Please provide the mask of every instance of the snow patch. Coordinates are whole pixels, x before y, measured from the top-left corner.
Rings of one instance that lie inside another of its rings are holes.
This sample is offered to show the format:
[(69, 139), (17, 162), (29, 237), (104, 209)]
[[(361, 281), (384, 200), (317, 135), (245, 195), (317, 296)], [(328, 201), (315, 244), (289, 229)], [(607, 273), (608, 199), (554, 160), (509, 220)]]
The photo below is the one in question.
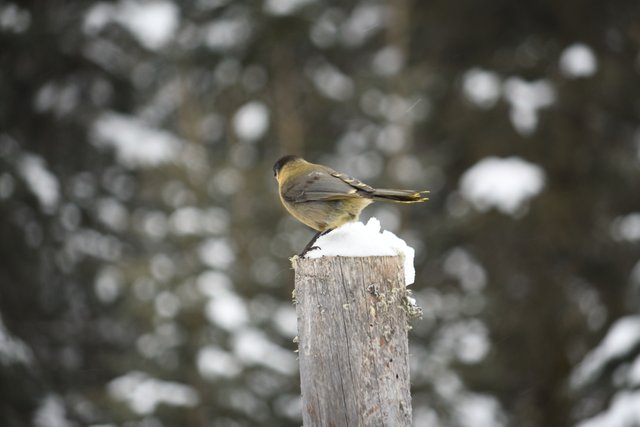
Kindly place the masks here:
[(611, 226), (611, 234), (614, 239), (618, 241), (626, 240), (632, 242), (640, 241), (640, 213), (636, 212), (624, 216), (618, 217), (614, 220)]
[(318, 258), (324, 256), (345, 256), (356, 257), (379, 256), (402, 256), (404, 261), (405, 286), (413, 283), (415, 279), (415, 271), (413, 263), (415, 251), (401, 239), (391, 232), (385, 230), (381, 232), (381, 225), (377, 218), (371, 217), (366, 225), (361, 222), (349, 222), (325, 235), (318, 238), (314, 245), (320, 248), (307, 253), (308, 258)]
[(93, 124), (92, 130), (95, 143), (100, 146), (112, 146), (120, 163), (130, 167), (144, 167), (155, 166), (174, 161), (177, 157), (178, 148), (182, 141), (170, 132), (154, 128), (135, 118), (111, 112), (100, 115)]
[(460, 185), (460, 190), (463, 197), (471, 202), (478, 210), (485, 211), (493, 207), (506, 214), (514, 215), (531, 198), (538, 194), (544, 186), (545, 174), (539, 166), (517, 157), (502, 158), (488, 157), (477, 163), (463, 174)]
[(538, 110), (552, 105), (556, 98), (555, 91), (551, 83), (546, 80), (541, 80), (529, 82), (517, 77), (508, 78), (503, 86), (505, 98), (511, 106), (510, 114), (510, 118), (516, 130), (523, 135), (527, 135), (532, 133), (536, 129), (538, 121)]
[(589, 77), (596, 73), (598, 67), (595, 55), (591, 48), (584, 44), (576, 43), (566, 48), (562, 53), (559, 62), (561, 72), (566, 76), (572, 78)]
[(281, 16), (293, 14), (304, 6), (314, 2), (314, 0), (267, 0), (264, 6), (266, 12), (272, 15)]
[(205, 308), (205, 313), (209, 321), (213, 324), (228, 331), (234, 331), (243, 326), (249, 321), (249, 313), (245, 301), (233, 292), (229, 291), (220, 290), (218, 295), (210, 299)]
[(233, 126), (236, 134), (240, 138), (247, 141), (255, 141), (264, 136), (269, 126), (269, 110), (265, 104), (257, 101), (252, 101), (242, 106), (235, 114), (233, 118)]
[(197, 366), (201, 376), (211, 379), (222, 378), (233, 378), (242, 372), (242, 367), (236, 357), (216, 346), (212, 345), (208, 345), (199, 350), (197, 356)]
[(229, 268), (236, 258), (235, 254), (229, 242), (224, 238), (210, 238), (203, 242), (199, 247), (198, 251), (201, 261), (208, 266), (213, 268), (224, 269)]
[(158, 0), (142, 1), (128, 0), (122, 0), (116, 5), (103, 2), (98, 3), (91, 7), (85, 15), (83, 25), (85, 33), (95, 35), (111, 22), (115, 22), (126, 28), (143, 46), (151, 50), (157, 50), (169, 43), (176, 33), (179, 19), (177, 6), (170, 1)]
[(481, 108), (490, 108), (494, 106), (500, 97), (501, 81), (497, 73), (474, 68), (465, 73), (463, 80), (463, 92), (468, 101)]
[(31, 14), (27, 9), (23, 9), (13, 3), (9, 3), (2, 6), (0, 6), (0, 31), (4, 32), (23, 33), (30, 27), (31, 21)]
[(632, 426), (640, 424), (640, 391), (623, 391), (618, 393), (614, 396), (608, 409), (592, 418), (585, 420), (577, 424), (576, 427), (602, 427), (625, 426)]
[(464, 393), (458, 400), (455, 416), (461, 426), (466, 427), (496, 427), (505, 425), (503, 421), (504, 417), (499, 402), (492, 396), (480, 394)]
[(54, 394), (48, 394), (41, 402), (34, 415), (33, 420), (33, 425), (36, 427), (71, 427), (72, 423), (66, 418), (66, 411), (63, 400), (58, 396)]
[(404, 58), (402, 52), (396, 46), (387, 46), (376, 53), (373, 59), (372, 66), (373, 70), (379, 75), (384, 76), (392, 76), (400, 72), (404, 64)]
[(376, 34), (380, 29), (384, 27), (387, 22), (389, 14), (386, 5), (371, 4), (363, 2), (354, 8), (346, 21), (342, 24), (341, 31), (341, 38), (343, 43), (348, 46), (353, 47), (361, 45), (368, 39)]
[(317, 90), (326, 97), (338, 101), (345, 101), (349, 99), (353, 96), (355, 86), (353, 80), (348, 76), (329, 63), (311, 64), (307, 69)]
[(195, 389), (189, 386), (174, 382), (163, 381), (149, 376), (145, 373), (138, 371), (132, 371), (111, 381), (108, 385), (109, 394), (115, 399), (127, 402), (131, 409), (138, 414), (149, 414), (153, 412), (158, 404), (164, 404), (176, 406), (183, 406), (194, 407), (199, 401), (199, 396)]
[(18, 362), (22, 363), (26, 365), (31, 365), (33, 361), (33, 354), (30, 348), (21, 340), (13, 336), (5, 326), (1, 316), (0, 318), (0, 364), (6, 365)]
[(628, 371), (627, 376), (627, 380), (629, 384), (634, 387), (640, 386), (640, 355), (635, 358), (635, 359)]
[(243, 17), (234, 17), (232, 18), (220, 18), (207, 25), (203, 29), (203, 37), (205, 45), (210, 49), (214, 51), (225, 51), (239, 48), (248, 40), (251, 34), (251, 26), (247, 19)]
[(289, 350), (281, 347), (273, 343), (262, 331), (252, 328), (245, 328), (236, 333), (233, 338), (233, 347), (236, 358), (248, 366), (255, 365), (261, 365), (283, 374), (289, 375), (298, 370), (295, 355)]
[(46, 212), (51, 213), (57, 207), (60, 196), (60, 186), (57, 179), (47, 168), (45, 162), (41, 157), (31, 154), (23, 156), (20, 161), (18, 167), (21, 174), (32, 192), (36, 197)]
[(577, 366), (571, 376), (571, 384), (573, 388), (578, 388), (587, 383), (597, 376), (609, 361), (616, 358), (624, 356), (640, 343), (640, 316), (636, 315), (623, 317), (615, 322), (599, 345), (586, 355), (582, 362)]

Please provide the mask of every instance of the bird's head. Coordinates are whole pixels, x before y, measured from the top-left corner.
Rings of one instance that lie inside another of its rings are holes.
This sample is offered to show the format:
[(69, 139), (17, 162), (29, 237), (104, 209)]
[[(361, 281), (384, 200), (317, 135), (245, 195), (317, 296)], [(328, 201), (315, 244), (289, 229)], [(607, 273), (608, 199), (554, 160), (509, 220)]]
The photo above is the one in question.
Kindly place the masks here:
[(274, 177), (280, 182), (281, 173), (283, 170), (293, 165), (302, 162), (306, 162), (301, 157), (293, 155), (286, 155), (278, 160), (274, 165), (273, 168)]

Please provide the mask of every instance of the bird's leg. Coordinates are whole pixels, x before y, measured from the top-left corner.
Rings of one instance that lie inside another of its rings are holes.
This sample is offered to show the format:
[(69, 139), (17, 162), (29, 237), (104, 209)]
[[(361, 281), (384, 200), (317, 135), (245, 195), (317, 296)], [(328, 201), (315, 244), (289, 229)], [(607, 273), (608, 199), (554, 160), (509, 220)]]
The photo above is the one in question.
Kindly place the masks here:
[(323, 233), (324, 232), (318, 231), (308, 243), (303, 250), (299, 255), (301, 258), (305, 256), (307, 252), (311, 251), (312, 250), (318, 249), (318, 247), (313, 245), (316, 241)]
[(313, 246), (317, 239), (322, 236), (334, 230), (332, 229), (328, 229), (326, 230), (317, 232), (305, 247), (301, 253), (299, 255), (301, 258), (305, 256), (307, 252), (320, 248), (317, 246)]

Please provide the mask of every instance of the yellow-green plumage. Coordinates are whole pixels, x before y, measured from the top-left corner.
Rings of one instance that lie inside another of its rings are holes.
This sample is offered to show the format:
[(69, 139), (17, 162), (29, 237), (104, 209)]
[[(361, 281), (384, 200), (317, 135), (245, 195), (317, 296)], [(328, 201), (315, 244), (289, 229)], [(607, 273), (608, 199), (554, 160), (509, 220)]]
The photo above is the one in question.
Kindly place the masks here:
[(301, 222), (319, 232), (324, 232), (338, 227), (347, 222), (356, 221), (364, 208), (374, 201), (379, 200), (406, 203), (415, 203), (427, 200), (425, 196), (426, 191), (422, 191), (387, 189), (376, 189), (354, 178), (322, 165), (310, 163), (299, 157), (293, 156), (284, 156), (274, 166), (274, 173), (278, 182), (280, 199), (289, 213)]

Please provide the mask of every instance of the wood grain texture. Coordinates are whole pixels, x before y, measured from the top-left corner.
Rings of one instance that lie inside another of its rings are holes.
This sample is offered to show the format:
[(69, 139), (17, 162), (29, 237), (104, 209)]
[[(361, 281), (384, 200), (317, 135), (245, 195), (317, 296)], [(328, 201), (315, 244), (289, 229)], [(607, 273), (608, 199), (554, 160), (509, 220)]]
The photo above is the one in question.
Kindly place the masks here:
[(401, 257), (324, 257), (315, 259), (298, 258), (294, 260), (296, 309), (298, 320), (298, 335), (304, 427), (349, 426), (378, 426), (401, 427), (411, 425), (411, 398), (410, 394), (407, 316), (403, 307), (406, 295)]

